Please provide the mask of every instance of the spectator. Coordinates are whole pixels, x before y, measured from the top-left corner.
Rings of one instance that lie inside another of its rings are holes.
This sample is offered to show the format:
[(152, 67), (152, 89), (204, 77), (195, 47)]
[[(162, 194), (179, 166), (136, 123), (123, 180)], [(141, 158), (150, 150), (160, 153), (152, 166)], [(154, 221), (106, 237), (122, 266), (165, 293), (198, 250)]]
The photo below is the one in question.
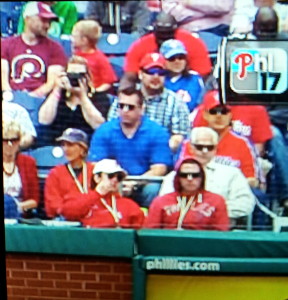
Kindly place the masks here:
[(73, 51), (75, 55), (83, 57), (87, 60), (89, 70), (90, 70), (93, 87), (97, 92), (106, 92), (111, 90), (113, 83), (117, 81), (117, 77), (107, 57), (101, 50), (97, 49), (96, 44), (101, 35), (101, 28), (97, 22), (92, 20), (81, 20), (74, 25), (72, 33), (72, 41)]
[[(219, 136), (214, 130), (208, 127), (197, 127), (192, 129), (190, 139), (191, 147), (193, 151), (193, 155), (202, 165), (205, 171), (205, 189), (209, 191), (223, 196), (226, 202), (231, 227), (247, 224), (247, 218), (253, 211), (255, 203), (255, 197), (252, 192), (246, 179), (240, 170), (236, 167), (223, 165), (215, 161), (215, 157), (217, 150), (217, 145), (219, 141)], [(161, 196), (168, 193), (174, 192), (173, 182), (176, 172), (175, 170), (164, 177), (159, 194)]]
[(85, 58), (74, 56), (70, 58), (67, 67), (67, 71), (60, 74), (55, 83), (53, 90), (39, 109), (39, 122), (42, 126), (39, 129), (41, 139), (40, 138), (37, 144), (39, 146), (54, 144), (55, 138), (61, 134), (66, 129), (70, 127), (76, 127), (84, 131), (88, 134), (89, 141), (94, 130), (100, 126), (105, 120), (100, 111), (101, 101), (99, 104), (97, 97), (102, 101), (103, 97), (109, 102), (107, 95), (103, 94), (95, 94), (94, 100), (89, 90), (89, 77), (87, 64)]
[[(168, 143), (168, 134), (167, 130), (155, 122), (150, 120), (145, 116), (143, 116), (143, 97), (141, 92), (133, 88), (120, 91), (118, 95), (119, 100), (118, 102), (119, 118), (110, 121), (100, 126), (98, 130), (93, 134), (89, 151), (89, 160), (96, 162), (106, 158), (111, 159), (116, 159), (119, 164), (131, 175), (142, 176), (144, 181), (151, 176), (161, 176), (165, 175), (168, 169), (172, 164), (170, 151)], [(159, 193), (160, 184), (156, 183), (140, 184), (136, 185), (134, 181), (125, 182), (123, 190), (128, 194), (132, 192), (131, 197), (141, 206), (148, 207), (151, 201)]]
[[(216, 155), (216, 161), (227, 165), (231, 165), (240, 168), (242, 172), (252, 187), (258, 187), (259, 183), (259, 177), (258, 168), (257, 168), (255, 151), (253, 151), (252, 146), (247, 139), (232, 132), (230, 124), (232, 119), (231, 108), (227, 105), (220, 104), (219, 92), (215, 90), (209, 91), (204, 95), (203, 104), (204, 106), (203, 117), (207, 122), (209, 127), (213, 129), (218, 133), (220, 138)], [(184, 144), (182, 154), (191, 154), (191, 147), (187, 141)]]
[[(145, 106), (144, 105), (145, 113), (150, 119), (167, 128), (170, 135), (169, 143), (171, 150), (176, 151), (181, 143), (189, 132), (189, 123), (188, 121), (189, 111), (187, 107), (175, 93), (165, 88), (164, 84), (166, 72), (165, 67), (165, 60), (163, 56), (158, 53), (152, 53), (144, 56), (140, 63), (139, 77), (141, 82), (141, 91), (144, 96)], [(116, 99), (112, 104), (108, 114), (108, 119), (115, 118), (118, 116), (117, 105), (118, 100)]]
[(190, 32), (177, 28), (177, 23), (174, 17), (163, 12), (162, 12), (157, 15), (154, 27), (154, 31), (140, 38), (131, 45), (126, 55), (124, 65), (124, 75), (120, 82), (120, 88), (123, 80), (124, 84), (126, 80), (133, 81), (137, 81), (137, 73), (140, 68), (140, 63), (144, 56), (148, 53), (158, 52), (163, 42), (170, 39), (176, 39), (182, 41), (188, 53), (189, 66), (191, 70), (198, 72), (202, 76), (208, 76), (211, 71), (212, 64), (208, 52), (208, 50), (205, 44), (200, 38), (193, 36)]
[(56, 139), (60, 143), (68, 163), (64, 165), (60, 165), (53, 168), (49, 173), (47, 178), (46, 178), (44, 190), (44, 200), (46, 213), (49, 218), (62, 217), (62, 209), (68, 198), (76, 195), (78, 197), (82, 194), (87, 194), (90, 189), (91, 191), (91, 184), (93, 164), (86, 162), (86, 158), (88, 147), (88, 138), (84, 131), (74, 128), (68, 128), (63, 132), (61, 136)]
[(218, 230), (227, 231), (229, 228), (229, 221), (225, 201), (223, 197), (205, 190), (205, 173), (203, 168), (197, 160), (191, 157), (183, 160), (176, 172), (174, 183), (175, 192), (174, 192), (155, 198), (151, 204), (148, 215), (146, 220), (145, 227), (152, 228), (176, 229), (209, 230)]
[(49, 6), (39, 2), (29, 2), (26, 7), (23, 13), (25, 28), (24, 32), (20, 35), (7, 38), (1, 41), (1, 62), (2, 90), (5, 92), (11, 92), (11, 90), (23, 90), (28, 92), (34, 96), (43, 97), (49, 93), (53, 87), (54, 81), (58, 74), (63, 70), (66, 63), (66, 57), (63, 48), (57, 43), (47, 37), (47, 33), (50, 26), (51, 21), (58, 17), (51, 11)]
[[(42, 3), (50, 6), (51, 10), (55, 13), (58, 18), (52, 21), (49, 29), (48, 34), (53, 37), (59, 37), (62, 35), (70, 35), (72, 31), (73, 25), (77, 22), (78, 18), (78, 14), (76, 5), (75, 5), (74, 1), (41, 1)], [(23, 14), (21, 14), (19, 19), (18, 26), (18, 34), (22, 33), (24, 29), (24, 25)], [(26, 3), (22, 9), (25, 10)]]
[(27, 110), (19, 104), (7, 101), (2, 101), (2, 118), (10, 118), (10, 119), (18, 122), (20, 126), (21, 134), (20, 145), (19, 145), (21, 149), (26, 149), (31, 147), (34, 143), (37, 136), (36, 130), (34, 126)]
[(93, 185), (96, 185), (87, 194), (75, 195), (65, 201), (62, 210), (62, 214), (67, 220), (78, 221), (82, 222), (82, 225), (86, 227), (101, 227), (124, 228), (133, 228), (138, 229), (141, 227), (144, 220), (144, 214), (137, 203), (130, 199), (123, 197), (119, 192), (119, 186), (120, 184), (127, 174), (125, 170), (120, 167), (115, 160), (109, 159), (103, 159), (96, 164), (93, 170)]
[(279, 19), (279, 23), (277, 25), (277, 32), (288, 32), (288, 6), (284, 4), (276, 2), (278, 0), (248, 0), (242, 1), (236, 0), (234, 16), (233, 16), (231, 24), (231, 33), (250, 33), (253, 29), (253, 22), (254, 24), (256, 14), (259, 9), (263, 7), (269, 7), (274, 9)]
[(150, 23), (150, 13), (146, 5), (145, 1), (90, 1), (88, 4), (85, 16), (85, 19), (90, 19), (95, 20), (101, 24), (104, 33), (113, 33), (120, 34), (121, 32), (133, 34), (137, 36), (144, 34), (146, 28)]
[(3, 181), (5, 204), (10, 206), (14, 201), (16, 204), (14, 212), (11, 212), (15, 218), (17, 216), (28, 217), (30, 211), (38, 206), (40, 194), (39, 193), (39, 184), (37, 174), (36, 162), (32, 157), (19, 153), (20, 142), (21, 138), (21, 128), (19, 123), (14, 120), (8, 119), (2, 119), (2, 134), (3, 168)]
[(204, 88), (204, 84), (202, 79), (200, 75), (196, 72), (192, 70), (189, 70), (188, 64), (187, 53), (184, 44), (180, 41), (173, 39), (164, 42), (160, 49), (160, 53), (165, 57), (166, 61), (165, 65), (168, 72), (165, 79), (165, 87), (175, 92), (187, 105), (190, 112), (192, 112), (196, 106), (200, 103), (200, 98), (202, 94)]
[(229, 29), (232, 18), (234, 11), (235, 0), (178, 0), (174, 1), (168, 0), (163, 0), (162, 6), (164, 11), (174, 16), (180, 28), (193, 32), (205, 31), (221, 36), (227, 36), (229, 33)]

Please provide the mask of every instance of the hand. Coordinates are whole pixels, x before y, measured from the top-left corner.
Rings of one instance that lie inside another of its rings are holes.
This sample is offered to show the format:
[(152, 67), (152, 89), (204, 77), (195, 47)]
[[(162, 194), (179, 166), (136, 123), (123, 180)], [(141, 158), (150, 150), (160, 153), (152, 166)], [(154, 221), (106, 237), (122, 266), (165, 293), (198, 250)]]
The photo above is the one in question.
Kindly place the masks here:
[(125, 196), (130, 196), (135, 188), (136, 188), (137, 184), (137, 182), (135, 181), (123, 181), (122, 184), (122, 194)]
[(250, 186), (250, 187), (257, 188), (259, 187), (259, 181), (258, 179), (253, 177), (249, 177), (248, 179), (247, 177), (248, 182)]
[(100, 180), (97, 185), (95, 189), (99, 194), (104, 195), (105, 195), (110, 192), (113, 191), (113, 187), (109, 178), (108, 179), (108, 175), (104, 173), (102, 173), (100, 179)]
[(68, 91), (69, 91), (73, 88), (72, 87), (69, 80), (67, 76), (67, 73), (65, 72), (61, 72), (57, 77), (55, 81), (56, 86), (60, 89), (64, 89)]
[(79, 79), (78, 80), (79, 84), (79, 88), (80, 100), (87, 98), (88, 91), (87, 80), (86, 78), (81, 78)]
[(27, 200), (24, 201), (20, 202), (19, 202), (18, 206), (22, 212), (24, 212), (30, 209), (37, 207), (37, 202), (35, 200), (31, 199)]
[(176, 151), (180, 145), (184, 138), (182, 135), (176, 134), (174, 135), (172, 135), (169, 141), (169, 145), (170, 149), (174, 152), (176, 152)]

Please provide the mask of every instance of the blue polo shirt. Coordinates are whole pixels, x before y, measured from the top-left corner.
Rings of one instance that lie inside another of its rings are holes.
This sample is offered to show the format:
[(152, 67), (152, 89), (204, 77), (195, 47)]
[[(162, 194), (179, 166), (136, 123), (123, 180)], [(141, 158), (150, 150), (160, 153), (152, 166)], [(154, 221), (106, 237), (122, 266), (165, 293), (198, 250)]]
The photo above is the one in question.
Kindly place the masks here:
[(164, 164), (171, 168), (172, 164), (172, 154), (169, 145), (169, 135), (167, 129), (159, 125), (155, 122), (144, 116), (140, 125), (132, 138), (127, 138), (122, 131), (119, 118), (107, 122), (103, 124), (93, 133), (90, 145), (88, 156), (88, 161), (98, 161), (105, 158), (116, 159), (119, 164), (127, 171), (129, 175), (141, 175), (150, 169), (150, 166), (154, 164)]

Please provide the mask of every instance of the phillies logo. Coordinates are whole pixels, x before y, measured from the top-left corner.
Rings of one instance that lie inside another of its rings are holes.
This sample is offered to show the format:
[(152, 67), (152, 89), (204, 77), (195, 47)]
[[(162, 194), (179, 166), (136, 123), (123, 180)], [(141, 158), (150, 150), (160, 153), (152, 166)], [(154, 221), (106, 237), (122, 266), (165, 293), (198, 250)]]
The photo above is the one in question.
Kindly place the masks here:
[(240, 79), (244, 79), (247, 75), (247, 67), (252, 64), (253, 60), (253, 58), (251, 54), (247, 53), (242, 53), (238, 55), (237, 55), (234, 60), (236, 64), (240, 65), (239, 66), (238, 77)]

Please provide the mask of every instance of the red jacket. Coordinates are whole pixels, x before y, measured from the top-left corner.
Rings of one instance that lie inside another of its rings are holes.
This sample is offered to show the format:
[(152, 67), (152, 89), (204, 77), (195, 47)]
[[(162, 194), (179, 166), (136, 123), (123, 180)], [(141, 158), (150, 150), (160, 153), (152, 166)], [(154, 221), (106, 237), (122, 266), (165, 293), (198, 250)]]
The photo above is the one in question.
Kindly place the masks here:
[[(202, 201), (200, 202), (198, 196), (195, 200), (195, 206), (192, 206), (187, 212), (183, 220), (182, 227), (183, 229), (202, 230), (216, 230), (227, 231), (229, 228), (229, 221), (225, 201), (223, 197), (217, 194), (206, 191), (202, 191)], [(149, 208), (149, 212), (145, 222), (145, 227), (150, 228), (161, 228), (176, 229), (178, 220), (180, 215), (180, 208), (177, 201), (178, 192), (174, 192), (155, 198)]]
[(36, 163), (35, 159), (30, 156), (22, 154), (19, 153), (16, 158), (16, 164), (19, 170), (20, 175), (22, 183), (23, 195), (23, 201), (27, 200), (32, 199), (39, 203), (40, 196), (40, 192)]
[[(101, 198), (105, 200), (110, 207), (111, 205), (111, 194), (109, 194), (102, 196), (97, 192), (93, 190), (88, 193), (72, 197), (66, 200), (62, 207), (61, 213), (68, 221), (80, 221), (85, 227), (117, 227), (114, 217), (112, 215), (105, 206), (101, 200)], [(117, 193), (115, 196), (119, 222), (118, 226), (124, 228), (133, 228), (137, 229), (142, 226), (144, 219), (144, 214), (137, 203), (130, 199), (122, 197)]]
[[(73, 178), (68, 170), (66, 165), (60, 165), (53, 168), (50, 172), (45, 182), (44, 195), (45, 207), (46, 213), (48, 217), (55, 217), (60, 214), (61, 209), (67, 198), (74, 196), (78, 197), (81, 193), (78, 189), (76, 184)], [(88, 185), (88, 191), (91, 185), (93, 167), (94, 167), (92, 163), (87, 163), (88, 179), (87, 177)], [(83, 185), (83, 176), (82, 172), (78, 175), (78, 179)]]

